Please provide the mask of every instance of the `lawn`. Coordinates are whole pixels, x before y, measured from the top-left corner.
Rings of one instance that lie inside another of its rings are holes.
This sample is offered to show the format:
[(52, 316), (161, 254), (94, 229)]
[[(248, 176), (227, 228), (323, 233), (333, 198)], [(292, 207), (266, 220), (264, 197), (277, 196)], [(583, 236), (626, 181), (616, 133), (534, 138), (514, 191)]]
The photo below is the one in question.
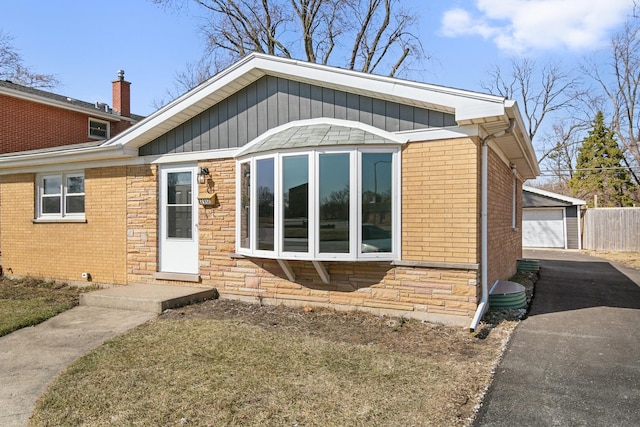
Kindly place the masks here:
[(503, 321), (496, 325), (486, 325), (482, 333), (472, 334), (466, 328), (445, 326), (412, 320), (393, 319), (361, 313), (343, 313), (330, 310), (264, 306), (224, 300), (213, 300), (168, 312), (158, 318), (110, 341), (77, 361), (58, 377), (39, 400), (31, 419), (31, 425), (154, 425), (262, 425), (285, 426), (427, 425), (448, 426), (468, 424), (490, 381), (492, 371), (516, 322)]
[(8, 334), (18, 329), (40, 323), (57, 314), (78, 305), (79, 294), (88, 288), (71, 287), (65, 283), (28, 278), (18, 280), (4, 277), (0, 279), (0, 336)]
[(583, 252), (588, 254), (594, 256), (605, 259), (609, 261), (616, 262), (620, 263), (630, 268), (639, 269), (640, 271), (640, 252), (636, 251), (626, 251), (628, 252), (620, 251), (606, 251), (584, 250)]

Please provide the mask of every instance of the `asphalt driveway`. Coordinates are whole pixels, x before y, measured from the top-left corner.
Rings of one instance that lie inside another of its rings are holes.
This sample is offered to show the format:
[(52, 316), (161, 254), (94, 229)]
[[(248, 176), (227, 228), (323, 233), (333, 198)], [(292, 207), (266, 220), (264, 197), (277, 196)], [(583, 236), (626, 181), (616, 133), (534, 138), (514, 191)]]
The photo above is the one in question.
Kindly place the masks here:
[(540, 260), (541, 272), (528, 318), (516, 328), (474, 425), (479, 426), (623, 426), (640, 425), (640, 272), (575, 252), (553, 251), (527, 251), (525, 257)]

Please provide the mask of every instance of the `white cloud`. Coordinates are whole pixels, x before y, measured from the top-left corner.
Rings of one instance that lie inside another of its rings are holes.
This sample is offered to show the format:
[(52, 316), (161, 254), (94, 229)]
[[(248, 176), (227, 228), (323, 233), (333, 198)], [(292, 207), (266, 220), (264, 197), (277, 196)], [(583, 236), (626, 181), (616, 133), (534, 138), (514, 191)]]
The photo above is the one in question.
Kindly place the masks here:
[(475, 0), (475, 10), (459, 8), (450, 9), (444, 13), (440, 32), (447, 37), (472, 36), (479, 36), (492, 41), (501, 49), (513, 53), (522, 53), (534, 50), (551, 50), (565, 48), (572, 50), (589, 50), (600, 47), (608, 41), (611, 30), (623, 22), (633, 7), (633, 0)]

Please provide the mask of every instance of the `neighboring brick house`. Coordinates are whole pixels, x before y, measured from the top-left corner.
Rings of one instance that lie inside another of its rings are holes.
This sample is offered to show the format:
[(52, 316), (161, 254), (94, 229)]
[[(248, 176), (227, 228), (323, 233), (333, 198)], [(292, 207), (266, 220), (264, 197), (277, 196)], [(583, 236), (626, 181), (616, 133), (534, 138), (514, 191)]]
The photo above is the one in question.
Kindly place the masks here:
[(145, 283), (199, 284), (216, 286), (223, 298), (360, 310), (475, 326), (487, 305), (489, 284), (514, 274), (521, 249), (522, 182), (539, 174), (536, 158), (515, 102), (500, 97), (362, 73), (253, 53), (99, 147), (78, 146), (0, 156), (0, 197), (14, 201), (1, 207), (0, 219), (5, 271), (77, 281), (87, 271), (96, 283), (122, 284)]
[(0, 81), (0, 154), (53, 147), (94, 141), (101, 142), (121, 132), (142, 119), (142, 116), (132, 115), (130, 111), (130, 83), (124, 80), (124, 72), (119, 72), (117, 79), (112, 82), (112, 107), (98, 102), (94, 104), (77, 100), (49, 92), (16, 84), (9, 81)]

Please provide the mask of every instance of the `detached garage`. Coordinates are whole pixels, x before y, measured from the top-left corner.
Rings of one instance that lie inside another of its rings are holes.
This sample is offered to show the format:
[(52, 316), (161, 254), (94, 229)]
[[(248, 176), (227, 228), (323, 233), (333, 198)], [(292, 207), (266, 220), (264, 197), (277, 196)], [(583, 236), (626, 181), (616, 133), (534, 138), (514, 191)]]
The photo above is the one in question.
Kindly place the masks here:
[(585, 205), (586, 201), (530, 187), (523, 186), (523, 210), (522, 231), (523, 247), (534, 248), (582, 249), (581, 238), (581, 223), (580, 218), (581, 206)]

